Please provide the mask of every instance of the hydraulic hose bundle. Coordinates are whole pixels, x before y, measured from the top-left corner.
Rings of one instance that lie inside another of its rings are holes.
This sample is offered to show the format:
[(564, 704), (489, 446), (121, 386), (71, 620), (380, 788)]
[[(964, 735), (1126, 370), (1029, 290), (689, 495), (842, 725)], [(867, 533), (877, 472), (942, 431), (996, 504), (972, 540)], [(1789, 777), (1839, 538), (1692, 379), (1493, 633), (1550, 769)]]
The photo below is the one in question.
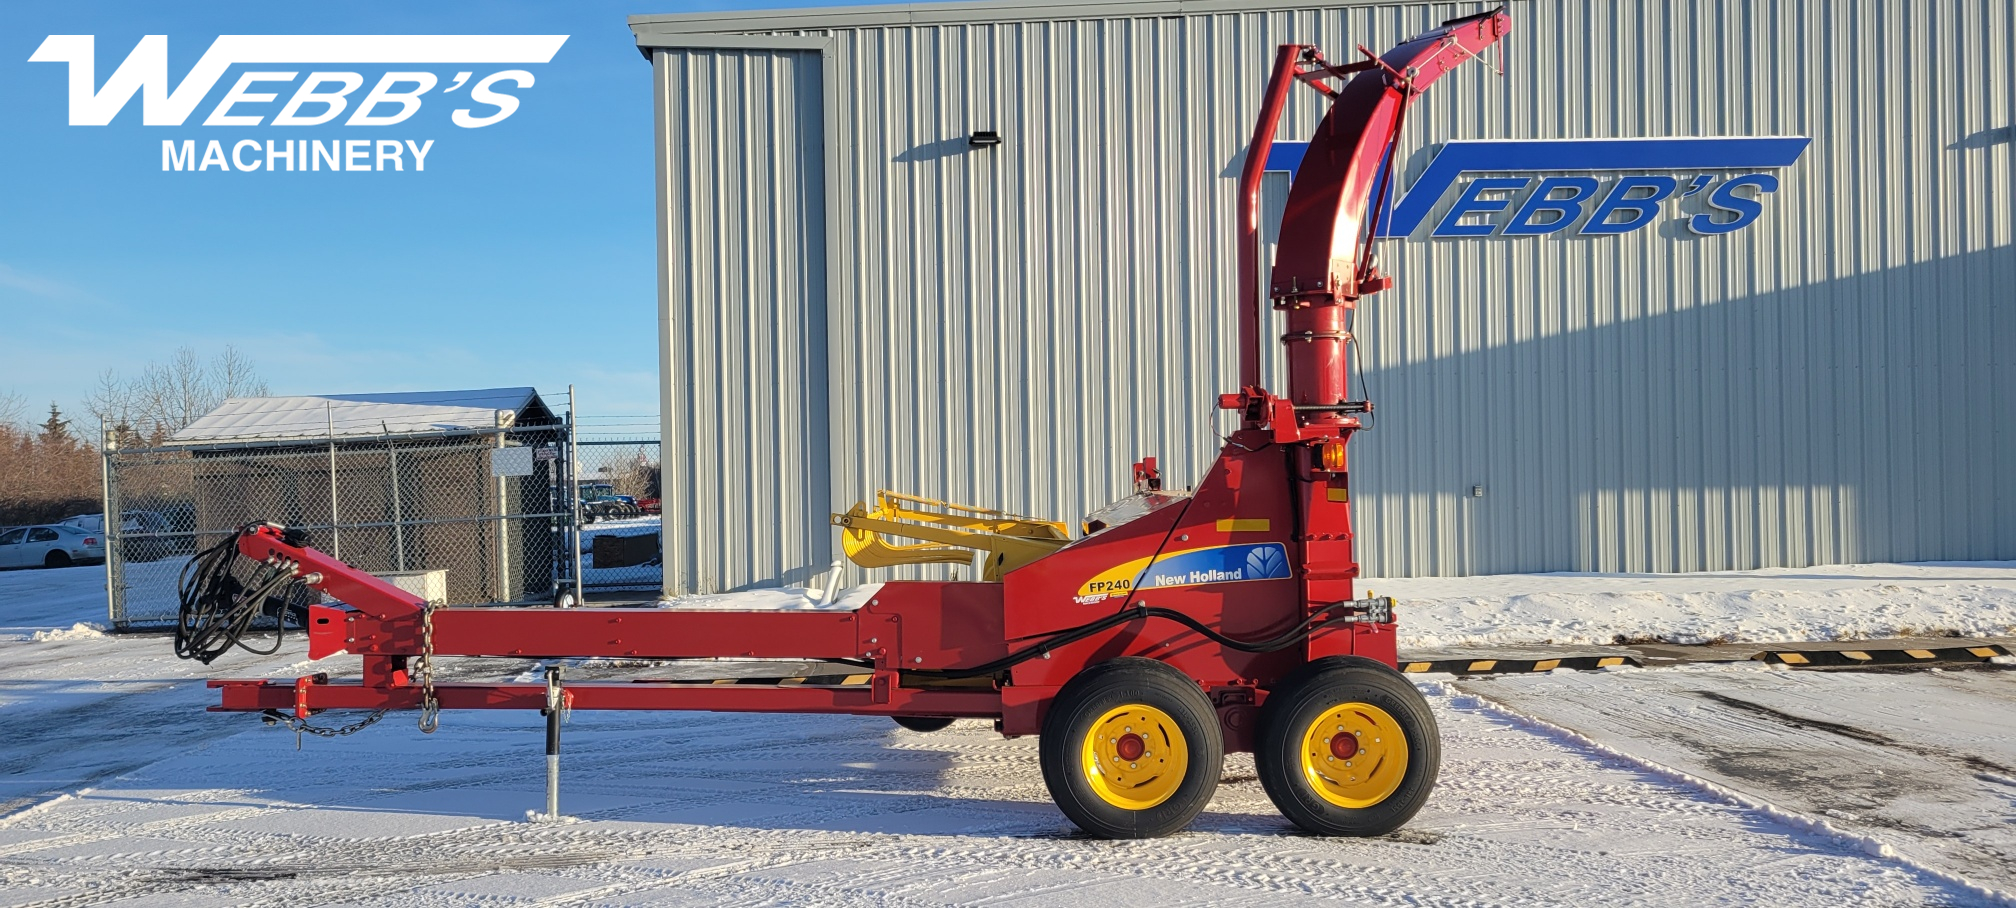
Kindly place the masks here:
[[(294, 565), (285, 561), (260, 563), (243, 558), (244, 563), (257, 565), (249, 577), (239, 577), (236, 569), (241, 561), (237, 543), (257, 526), (251, 524), (193, 558), (184, 567), (178, 581), (179, 611), (175, 637), (176, 656), (209, 664), (235, 646), (263, 656), (277, 652), (283, 639), (286, 616), (286, 600), (276, 597), (297, 581)], [(246, 643), (244, 637), (261, 618), (271, 616), (274, 620), (274, 637), (270, 646), (262, 649)]]

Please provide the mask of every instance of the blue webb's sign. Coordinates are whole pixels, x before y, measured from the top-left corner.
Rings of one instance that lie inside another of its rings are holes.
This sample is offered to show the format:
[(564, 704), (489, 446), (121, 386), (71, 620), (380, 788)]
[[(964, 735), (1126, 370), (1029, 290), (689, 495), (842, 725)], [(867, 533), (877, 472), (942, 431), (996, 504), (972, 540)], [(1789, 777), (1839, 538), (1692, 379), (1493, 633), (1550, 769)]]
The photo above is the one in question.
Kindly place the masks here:
[[(1413, 236), (1454, 189), (1454, 198), (1428, 232), (1435, 237), (1538, 236), (1575, 228), (1582, 235), (1617, 235), (1640, 229), (1656, 219), (1667, 200), (1691, 200), (1679, 211), (1690, 231), (1704, 235), (1728, 234), (1751, 224), (1763, 213), (1763, 197), (1779, 189), (1779, 177), (1769, 172), (1795, 163), (1811, 140), (1804, 137), (1747, 137), (1559, 140), (1453, 141), (1444, 146), (1403, 197), (1391, 203), (1382, 221), (1381, 236)], [(1268, 157), (1267, 170), (1296, 170), (1307, 150), (1307, 143), (1277, 143)], [(1627, 170), (1653, 174), (1622, 175)]]

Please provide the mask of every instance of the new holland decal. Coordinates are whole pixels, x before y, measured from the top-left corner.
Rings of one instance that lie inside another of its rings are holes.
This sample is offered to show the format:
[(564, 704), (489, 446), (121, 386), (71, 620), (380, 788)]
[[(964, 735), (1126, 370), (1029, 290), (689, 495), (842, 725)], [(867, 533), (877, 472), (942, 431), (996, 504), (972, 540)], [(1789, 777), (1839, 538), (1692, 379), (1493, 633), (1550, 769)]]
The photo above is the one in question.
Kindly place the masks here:
[(1073, 600), (1082, 605), (1096, 604), (1114, 596), (1124, 597), (1133, 591), (1205, 584), (1287, 578), (1290, 574), (1285, 549), (1279, 542), (1208, 547), (1164, 553), (1158, 556), (1130, 561), (1103, 571), (1080, 586)]

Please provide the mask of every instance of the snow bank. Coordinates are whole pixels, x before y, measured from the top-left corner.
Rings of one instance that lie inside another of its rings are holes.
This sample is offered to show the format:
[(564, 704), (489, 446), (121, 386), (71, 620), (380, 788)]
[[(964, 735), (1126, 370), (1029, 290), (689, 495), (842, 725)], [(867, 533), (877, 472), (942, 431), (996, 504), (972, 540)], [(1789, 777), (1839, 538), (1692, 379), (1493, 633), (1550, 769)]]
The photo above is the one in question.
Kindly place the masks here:
[(35, 642), (52, 642), (104, 637), (104, 626), (83, 622), (79, 622), (66, 629), (35, 631), (30, 638)]
[(1464, 578), (1366, 579), (1360, 588), (1398, 599), (1402, 646), (1433, 646), (1523, 643), (1592, 644), (1662, 641), (1680, 643), (1800, 641), (1912, 636), (2016, 634), (2016, 561), (1960, 564), (1880, 564), (1693, 574), (1529, 574)]
[(1862, 590), (1807, 592), (1762, 589), (1727, 593), (1687, 593), (1655, 591), (1585, 594), (1546, 593), (1401, 601), (1402, 643), (1419, 646), (1537, 642), (1577, 644), (1660, 641), (1678, 643), (1800, 641), (1943, 635), (2005, 635), (2016, 633), (2016, 591), (1982, 586), (1904, 587), (1885, 585)]

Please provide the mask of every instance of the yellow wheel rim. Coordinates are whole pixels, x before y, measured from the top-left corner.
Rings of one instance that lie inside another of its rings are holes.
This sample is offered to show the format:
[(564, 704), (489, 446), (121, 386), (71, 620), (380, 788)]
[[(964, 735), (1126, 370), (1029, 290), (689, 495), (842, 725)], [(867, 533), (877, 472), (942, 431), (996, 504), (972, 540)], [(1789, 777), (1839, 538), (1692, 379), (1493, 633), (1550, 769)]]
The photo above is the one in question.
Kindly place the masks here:
[(1159, 805), (1176, 793), (1187, 773), (1189, 758), (1187, 742), (1174, 718), (1163, 710), (1143, 704), (1129, 704), (1108, 711), (1093, 723), (1082, 743), (1080, 765), (1094, 793), (1109, 805), (1130, 810), (1145, 810)]
[(1367, 808), (1381, 803), (1400, 787), (1407, 769), (1410, 750), (1404, 733), (1393, 716), (1378, 707), (1360, 702), (1342, 704), (1325, 712), (1309, 725), (1302, 738), (1301, 756), (1302, 770), (1315, 793), (1331, 804), (1346, 808)]

